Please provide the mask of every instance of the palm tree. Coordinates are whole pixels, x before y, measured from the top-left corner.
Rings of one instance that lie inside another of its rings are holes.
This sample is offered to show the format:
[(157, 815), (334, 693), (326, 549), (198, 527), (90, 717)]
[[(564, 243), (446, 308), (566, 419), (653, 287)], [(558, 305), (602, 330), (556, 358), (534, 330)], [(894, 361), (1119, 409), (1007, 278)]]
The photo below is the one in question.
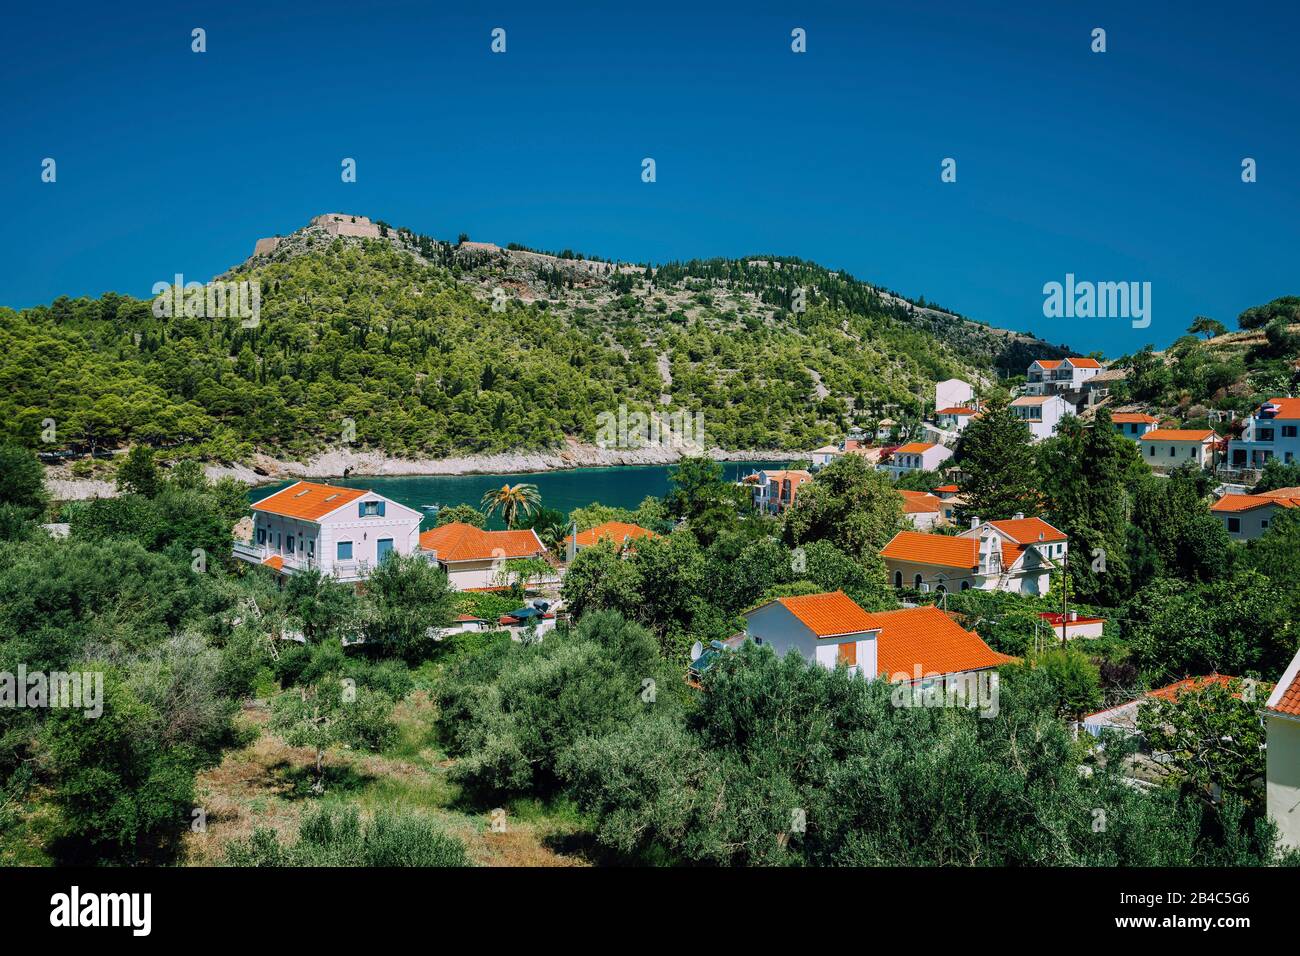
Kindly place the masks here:
[(535, 484), (521, 483), (513, 486), (506, 484), (499, 489), (491, 490), (485, 493), (481, 500), (481, 508), (487, 517), (491, 517), (493, 513), (499, 510), (507, 528), (512, 528), (519, 514), (530, 515), (540, 503), (540, 495)]

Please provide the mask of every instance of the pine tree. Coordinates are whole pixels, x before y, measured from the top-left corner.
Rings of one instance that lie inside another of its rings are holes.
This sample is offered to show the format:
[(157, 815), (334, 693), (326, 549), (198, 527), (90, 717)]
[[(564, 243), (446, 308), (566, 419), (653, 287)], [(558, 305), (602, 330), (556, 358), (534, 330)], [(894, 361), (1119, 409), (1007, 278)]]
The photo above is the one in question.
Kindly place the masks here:
[(1042, 499), (1035, 467), (1035, 458), (1028, 426), (1012, 413), (1006, 396), (997, 396), (989, 400), (983, 412), (966, 427), (958, 443), (955, 459), (963, 472), (961, 491), (967, 502), (958, 512), (963, 521), (975, 516), (985, 520), (1007, 519), (1018, 513), (1036, 517), (1042, 511)]

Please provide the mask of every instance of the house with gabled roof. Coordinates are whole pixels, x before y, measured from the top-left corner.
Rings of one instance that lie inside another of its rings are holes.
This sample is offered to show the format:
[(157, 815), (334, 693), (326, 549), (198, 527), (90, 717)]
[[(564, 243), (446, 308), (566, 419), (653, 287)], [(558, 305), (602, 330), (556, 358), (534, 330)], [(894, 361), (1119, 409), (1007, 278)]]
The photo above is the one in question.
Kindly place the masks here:
[(1300, 508), (1300, 487), (1290, 487), (1257, 494), (1225, 494), (1211, 506), (1210, 511), (1223, 522), (1230, 537), (1243, 541), (1256, 539), (1266, 532), (1281, 511)]
[(419, 547), (428, 557), (444, 569), (452, 586), (461, 590), (475, 590), (496, 587), (508, 560), (527, 558), (545, 558), (547, 549), (533, 529), (498, 531), (487, 531), (464, 522), (452, 522), (419, 534)]
[(892, 450), (886, 459), (884, 456), (877, 467), (896, 478), (911, 472), (935, 470), (953, 455), (952, 449), (940, 444), (916, 441), (906, 443)]
[(243, 561), (260, 564), (284, 575), (313, 569), (345, 582), (361, 581), (390, 553), (409, 555), (418, 550), (419, 526), (422, 514), (372, 491), (300, 480), (252, 504), (253, 521), (251, 541), (234, 543), (234, 556)]
[(1140, 454), (1154, 470), (1169, 470), (1190, 463), (1202, 468), (1209, 467), (1213, 464), (1215, 450), (1218, 444), (1218, 435), (1211, 429), (1156, 428), (1148, 431), (1139, 438)]
[(1300, 652), (1297, 652), (1270, 693), (1264, 708), (1264, 716), (1267, 739), (1265, 784), (1267, 813), (1279, 832), (1279, 840), (1284, 846), (1300, 848)]
[(1139, 732), (1138, 717), (1139, 711), (1148, 701), (1157, 700), (1173, 701), (1185, 694), (1196, 693), (1212, 686), (1230, 687), (1240, 679), (1218, 673), (1182, 679), (1166, 686), (1146, 692), (1142, 697), (1086, 715), (1078, 724), (1081, 729), (1094, 736), (1100, 736), (1104, 730), (1133, 736)]
[(864, 678), (917, 684), (992, 669), (1016, 660), (991, 650), (978, 635), (964, 630), (939, 608), (923, 607), (869, 614), (840, 591), (802, 596), (779, 598), (746, 612), (746, 639), (771, 647), (779, 657), (793, 651), (809, 661), (830, 669), (841, 666)]
[(1101, 372), (1103, 368), (1097, 360), (1083, 357), (1068, 357), (1060, 360), (1036, 360), (1028, 367), (1027, 374), (1026, 393), (1032, 395), (1049, 395), (1067, 392), (1076, 392), (1083, 389), (1084, 383)]
[(1034, 441), (1041, 441), (1054, 435), (1061, 420), (1072, 411), (1071, 406), (1056, 394), (1032, 396), (1020, 396), (1011, 402), (1009, 408), (1011, 413), (1026, 424)]
[(614, 521), (608, 521), (583, 531), (574, 531), (569, 534), (567, 541), (570, 561), (580, 551), (593, 546), (603, 541), (611, 542), (619, 551), (624, 552), (635, 550), (635, 541), (646, 538), (659, 538), (658, 534), (633, 523)]
[(1111, 419), (1113, 426), (1118, 433), (1132, 440), (1137, 441), (1152, 430), (1156, 429), (1159, 423), (1159, 419), (1152, 415), (1144, 413), (1124, 413), (1118, 412), (1111, 415)]
[(754, 473), (741, 481), (752, 490), (752, 499), (756, 509), (765, 514), (780, 514), (793, 505), (801, 486), (813, 480), (813, 476), (809, 471), (799, 469), (767, 470)]
[(916, 528), (923, 530), (931, 528), (941, 521), (941, 499), (931, 493), (904, 489), (898, 489), (903, 499), (904, 518)]
[(969, 529), (956, 536), (900, 530), (881, 551), (889, 577), (895, 588), (907, 588), (942, 593), (969, 589), (996, 590), (1027, 594), (1049, 593), (1051, 572), (1065, 560), (1068, 537), (1045, 520), (1018, 515), (1012, 519), (988, 522), (973, 518)]

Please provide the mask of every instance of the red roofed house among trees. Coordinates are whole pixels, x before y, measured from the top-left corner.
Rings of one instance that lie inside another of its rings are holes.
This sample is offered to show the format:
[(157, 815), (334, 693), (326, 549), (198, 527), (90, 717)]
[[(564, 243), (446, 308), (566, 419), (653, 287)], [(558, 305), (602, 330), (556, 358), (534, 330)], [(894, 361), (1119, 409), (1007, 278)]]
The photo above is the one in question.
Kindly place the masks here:
[(1264, 711), (1267, 735), (1266, 774), (1266, 798), (1268, 814), (1278, 828), (1280, 841), (1287, 846), (1300, 848), (1300, 651), (1286, 669), (1267, 700)]

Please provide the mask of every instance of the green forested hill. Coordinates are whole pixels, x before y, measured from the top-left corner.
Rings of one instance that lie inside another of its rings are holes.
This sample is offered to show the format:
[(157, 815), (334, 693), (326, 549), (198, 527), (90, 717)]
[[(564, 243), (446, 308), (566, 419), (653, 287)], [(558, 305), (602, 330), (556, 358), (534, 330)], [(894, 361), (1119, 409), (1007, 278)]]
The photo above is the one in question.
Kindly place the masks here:
[[(383, 239), (332, 238), (312, 226), (293, 234), (274, 254), (252, 258), (225, 277), (261, 281), (262, 303), (259, 327), (244, 329), (236, 319), (155, 318), (148, 301), (110, 293), (96, 300), (67, 298), (20, 312), (0, 307), (0, 431), (31, 447), (94, 449), (141, 441), (164, 446), (186, 445), (205, 456), (231, 462), (257, 451), (297, 458), (339, 443), (345, 418), (355, 421), (357, 444), (395, 454), (423, 456), (554, 448), (567, 436), (594, 440), (597, 414), (618, 408), (702, 411), (709, 442), (728, 449), (814, 447), (855, 422), (912, 415), (933, 381), (955, 375), (974, 380), (1025, 367), (1029, 357), (1062, 353), (1043, 342), (981, 326), (799, 260), (714, 260), (645, 268), (472, 244), (449, 245), (385, 226)], [(505, 309), (490, 307), (494, 288), (505, 289)], [(792, 309), (796, 286), (805, 290), (806, 310)]]

